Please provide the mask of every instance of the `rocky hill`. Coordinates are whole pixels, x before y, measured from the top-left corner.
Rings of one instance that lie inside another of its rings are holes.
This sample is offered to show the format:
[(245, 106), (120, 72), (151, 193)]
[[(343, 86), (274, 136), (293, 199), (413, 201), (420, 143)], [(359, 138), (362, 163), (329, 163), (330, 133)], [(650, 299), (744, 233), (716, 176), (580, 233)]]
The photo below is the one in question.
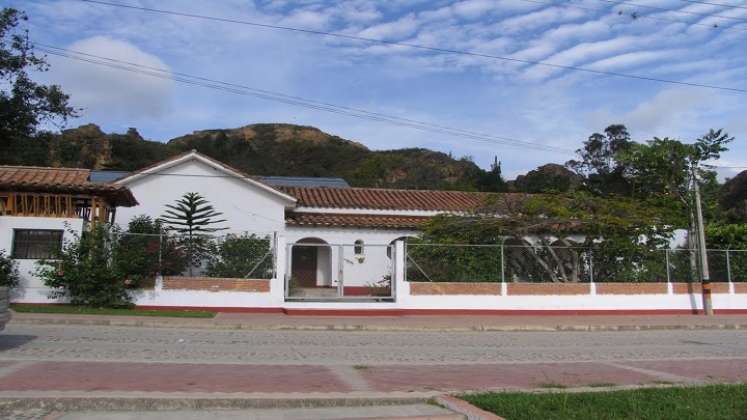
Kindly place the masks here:
[(89, 124), (55, 134), (44, 134), (32, 139), (13, 142), (8, 153), (2, 153), (0, 163), (76, 167), (99, 169), (134, 170), (182, 152), (194, 149), (253, 175), (306, 176), (334, 176), (344, 178), (354, 186), (473, 190), (496, 190), (496, 171), (486, 172), (468, 159), (456, 159), (444, 153), (418, 148), (381, 151), (372, 151), (360, 143), (329, 134), (313, 127), (284, 124), (255, 124), (233, 129), (201, 130), (163, 142), (145, 140), (133, 127), (125, 133), (104, 133), (97, 125)]

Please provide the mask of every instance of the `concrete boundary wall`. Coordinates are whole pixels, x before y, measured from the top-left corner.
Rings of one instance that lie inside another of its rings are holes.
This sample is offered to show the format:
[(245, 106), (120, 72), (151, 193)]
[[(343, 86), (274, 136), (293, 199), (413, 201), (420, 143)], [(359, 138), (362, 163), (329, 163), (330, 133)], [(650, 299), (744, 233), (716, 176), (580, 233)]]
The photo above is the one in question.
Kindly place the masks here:
[[(133, 292), (133, 301), (137, 306), (169, 308), (211, 308), (228, 311), (263, 312), (283, 311), (298, 314), (341, 315), (358, 314), (362, 315), (391, 314), (517, 314), (692, 313), (702, 309), (700, 283), (565, 283), (440, 283), (406, 282), (405, 277), (405, 257), (404, 242), (396, 241), (392, 260), (393, 274), (394, 301), (377, 302), (360, 299), (353, 301), (285, 301), (284, 292), (287, 261), (285, 238), (279, 235), (276, 239), (276, 277), (268, 280), (248, 279), (223, 279), (170, 277), (158, 278), (153, 289)], [(713, 283), (713, 304), (718, 313), (747, 313), (747, 283)], [(36, 287), (13, 299), (14, 302), (55, 303), (45, 295), (48, 289)]]

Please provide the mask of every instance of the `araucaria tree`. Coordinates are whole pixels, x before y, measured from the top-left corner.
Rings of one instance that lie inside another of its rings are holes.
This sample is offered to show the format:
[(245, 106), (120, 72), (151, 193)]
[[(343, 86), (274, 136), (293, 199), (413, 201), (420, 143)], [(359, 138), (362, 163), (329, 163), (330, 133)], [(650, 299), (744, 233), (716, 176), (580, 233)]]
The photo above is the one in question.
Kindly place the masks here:
[(180, 235), (185, 246), (189, 262), (189, 272), (192, 276), (194, 266), (201, 266), (206, 253), (209, 249), (205, 235), (227, 229), (227, 227), (217, 227), (216, 225), (226, 222), (226, 219), (216, 219), (223, 214), (215, 210), (208, 200), (198, 193), (191, 192), (185, 194), (173, 204), (166, 205), (167, 209), (159, 219), (167, 229)]

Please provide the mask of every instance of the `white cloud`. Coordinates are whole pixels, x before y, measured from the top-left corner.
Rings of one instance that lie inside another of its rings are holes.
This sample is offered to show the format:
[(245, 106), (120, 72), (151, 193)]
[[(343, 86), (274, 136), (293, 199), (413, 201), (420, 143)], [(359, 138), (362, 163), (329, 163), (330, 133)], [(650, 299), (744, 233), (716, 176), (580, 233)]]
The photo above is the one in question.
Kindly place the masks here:
[(492, 0), (464, 0), (453, 5), (452, 10), (457, 16), (465, 18), (475, 18), (496, 7), (496, 1)]
[(586, 15), (585, 11), (578, 9), (573, 9), (558, 7), (550, 7), (534, 12), (520, 15), (503, 20), (499, 24), (501, 29), (506, 33), (532, 30), (552, 23), (564, 21), (570, 21), (578, 19)]
[(617, 55), (593, 62), (585, 66), (587, 68), (602, 71), (608, 71), (622, 69), (622, 68), (638, 66), (645, 63), (650, 63), (670, 59), (678, 53), (677, 51), (636, 51)]
[(688, 88), (669, 88), (661, 91), (647, 101), (642, 102), (622, 118), (630, 127), (639, 131), (655, 134), (659, 131), (671, 130), (677, 132), (677, 128), (690, 125), (692, 121), (696, 120), (697, 112), (709, 107), (709, 100), (713, 95), (703, 90)]
[(311, 10), (299, 10), (286, 17), (279, 22), (283, 25), (300, 27), (306, 29), (324, 29), (328, 24), (331, 18), (330, 14)]
[(399, 39), (410, 36), (417, 30), (418, 24), (414, 14), (409, 14), (394, 21), (380, 24), (369, 27), (360, 32), (358, 36), (377, 39)]
[[(140, 74), (114, 69), (108, 67), (51, 56), (49, 60), (55, 70), (50, 75), (54, 82), (60, 84), (65, 92), (71, 95), (71, 103), (75, 106), (84, 108), (83, 115), (88, 118), (92, 116), (119, 116), (123, 118), (154, 117), (162, 116), (168, 111), (173, 89), (173, 82)], [(68, 46), (69, 50), (77, 51), (168, 70), (168, 66), (157, 57), (143, 51), (133, 44), (103, 36), (97, 36), (75, 42)]]

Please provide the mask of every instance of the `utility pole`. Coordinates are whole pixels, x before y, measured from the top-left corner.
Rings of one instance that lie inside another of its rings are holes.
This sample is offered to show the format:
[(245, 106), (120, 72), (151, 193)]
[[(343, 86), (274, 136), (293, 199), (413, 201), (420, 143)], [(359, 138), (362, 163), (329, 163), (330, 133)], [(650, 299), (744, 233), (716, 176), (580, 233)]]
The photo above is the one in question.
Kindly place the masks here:
[(713, 315), (713, 310), (711, 292), (711, 287), (708, 263), (707, 256), (706, 245), (700, 190), (698, 181), (694, 167), (692, 171), (693, 189), (695, 197), (697, 225), (698, 243), (702, 274), (702, 291), (703, 307), (705, 315)]

